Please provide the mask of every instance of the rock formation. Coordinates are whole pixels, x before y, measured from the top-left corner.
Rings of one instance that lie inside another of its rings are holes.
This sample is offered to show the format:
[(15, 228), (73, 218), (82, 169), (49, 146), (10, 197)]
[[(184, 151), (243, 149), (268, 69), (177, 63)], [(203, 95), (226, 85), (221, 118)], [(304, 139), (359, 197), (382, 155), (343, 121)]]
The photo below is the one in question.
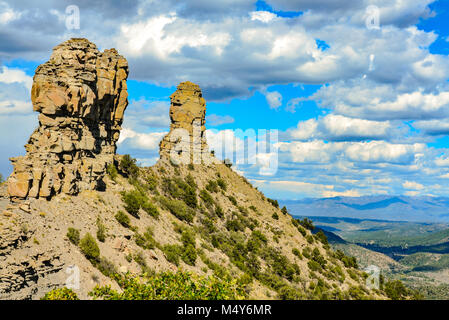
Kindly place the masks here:
[(100, 52), (94, 44), (85, 39), (71, 39), (55, 47), (49, 61), (39, 66), (35, 72), (31, 95), (33, 110), (39, 112), (39, 127), (33, 132), (26, 146), (26, 156), (11, 158), (14, 170), (8, 181), (8, 193), (12, 199), (48, 198), (57, 193), (75, 194), (81, 191), (101, 188), (107, 165), (113, 161), (124, 113), (127, 106), (127, 90), (128, 62), (113, 49)]
[(170, 97), (171, 102), (170, 113), (171, 122), (170, 131), (162, 140), (160, 144), (160, 152), (161, 160), (168, 160), (177, 164), (181, 163), (185, 164), (192, 163), (211, 163), (216, 159), (211, 156), (207, 144), (205, 132), (205, 124), (206, 104), (199, 86), (191, 82), (187, 81), (179, 84), (176, 91)]

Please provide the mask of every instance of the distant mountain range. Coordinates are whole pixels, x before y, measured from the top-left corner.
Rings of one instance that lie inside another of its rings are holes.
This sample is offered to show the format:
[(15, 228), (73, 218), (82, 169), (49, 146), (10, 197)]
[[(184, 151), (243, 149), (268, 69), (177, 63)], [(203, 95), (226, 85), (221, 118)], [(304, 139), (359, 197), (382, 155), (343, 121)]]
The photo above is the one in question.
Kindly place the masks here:
[(427, 196), (419, 197), (397, 196), (365, 196), (361, 197), (310, 198), (299, 200), (279, 200), (280, 206), (286, 206), (289, 210), (290, 214), (297, 216), (313, 216), (342, 217), (362, 219), (371, 219), (393, 221), (428, 222), (449, 222), (449, 198), (443, 197), (431, 197)]

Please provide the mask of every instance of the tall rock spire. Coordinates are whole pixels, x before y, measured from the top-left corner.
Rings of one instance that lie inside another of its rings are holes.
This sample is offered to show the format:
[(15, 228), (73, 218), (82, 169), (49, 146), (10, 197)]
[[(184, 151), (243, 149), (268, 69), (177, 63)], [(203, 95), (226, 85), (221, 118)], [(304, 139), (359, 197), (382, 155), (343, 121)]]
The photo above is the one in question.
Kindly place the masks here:
[(47, 198), (58, 193), (75, 194), (83, 190), (101, 188), (107, 165), (113, 161), (125, 109), (128, 105), (127, 92), (128, 62), (113, 49), (100, 52), (94, 44), (85, 39), (76, 39), (69, 40), (55, 47), (49, 61), (39, 66), (34, 76), (31, 97), (34, 111), (39, 112), (39, 127), (34, 131), (25, 147), (27, 152), (25, 156), (10, 159), (14, 167), (13, 173), (8, 180), (8, 192), (12, 199), (36, 198), (40, 197)]
[(210, 154), (206, 139), (205, 128), (206, 102), (202, 95), (200, 87), (192, 82), (187, 81), (179, 84), (176, 91), (170, 97), (171, 101), (170, 114), (171, 124), (170, 131), (162, 140), (160, 144), (160, 152), (161, 160), (168, 160), (177, 164), (180, 163), (186, 164), (191, 163), (210, 163), (214, 161), (214, 157)]

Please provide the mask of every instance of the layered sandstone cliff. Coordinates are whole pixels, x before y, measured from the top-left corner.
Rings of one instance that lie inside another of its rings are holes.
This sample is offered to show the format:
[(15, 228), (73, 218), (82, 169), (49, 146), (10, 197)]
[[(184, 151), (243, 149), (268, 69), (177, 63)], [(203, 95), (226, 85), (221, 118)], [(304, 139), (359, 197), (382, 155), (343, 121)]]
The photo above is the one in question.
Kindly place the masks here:
[(48, 198), (57, 193), (75, 194), (83, 190), (101, 189), (107, 165), (113, 161), (124, 112), (127, 106), (127, 92), (128, 62), (113, 49), (100, 52), (94, 44), (85, 39), (71, 39), (55, 47), (49, 61), (39, 66), (34, 76), (31, 97), (34, 111), (39, 112), (39, 127), (34, 131), (25, 147), (27, 152), (26, 156), (11, 158), (14, 170), (8, 181), (8, 193), (12, 199), (39, 198)]

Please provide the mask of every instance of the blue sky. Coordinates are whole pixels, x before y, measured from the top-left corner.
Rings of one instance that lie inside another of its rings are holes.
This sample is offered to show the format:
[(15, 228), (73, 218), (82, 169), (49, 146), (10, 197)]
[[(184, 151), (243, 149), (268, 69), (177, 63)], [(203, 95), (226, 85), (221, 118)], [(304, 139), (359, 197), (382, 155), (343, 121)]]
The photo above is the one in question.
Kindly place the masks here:
[[(179, 82), (189, 80), (200, 84), (207, 102), (207, 128), (233, 135), (236, 129), (275, 129), (279, 131), (278, 170), (272, 176), (260, 172), (263, 163), (233, 166), (269, 196), (281, 199), (297, 199), (307, 197), (355, 196), (385, 194), (449, 196), (449, 4), (444, 1), (422, 0), (363, 0), (356, 3), (334, 0), (272, 0), (162, 1), (131, 0), (127, 3), (94, 1), (49, 1), (33, 2), (0, 0), (0, 137), (0, 173), (6, 178), (12, 169), (7, 158), (25, 153), (23, 146), (37, 123), (37, 116), (32, 110), (29, 91), (35, 68), (48, 59), (54, 46), (71, 37), (86, 37), (102, 49), (114, 47), (128, 59), (130, 67), (128, 86), (130, 104), (127, 110), (118, 152), (131, 154), (143, 165), (152, 165), (158, 159), (158, 143), (169, 127), (169, 97)], [(66, 26), (66, 6), (77, 4), (80, 10), (80, 30), (69, 30)], [(214, 149), (218, 134), (211, 134), (209, 144)], [(371, 19), (377, 15), (379, 23), (373, 26)]]

